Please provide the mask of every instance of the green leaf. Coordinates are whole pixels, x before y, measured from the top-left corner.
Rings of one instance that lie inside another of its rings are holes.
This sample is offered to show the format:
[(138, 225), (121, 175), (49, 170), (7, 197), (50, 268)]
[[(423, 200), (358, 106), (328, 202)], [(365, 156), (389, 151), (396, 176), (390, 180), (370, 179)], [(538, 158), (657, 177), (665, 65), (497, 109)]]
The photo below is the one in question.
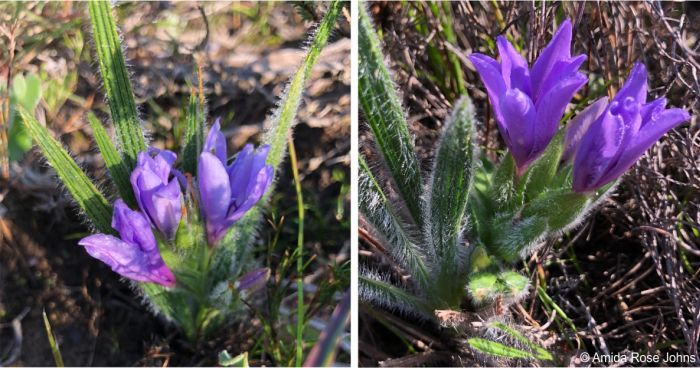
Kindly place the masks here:
[(528, 217), (540, 217), (546, 219), (549, 229), (553, 231), (564, 229), (577, 220), (587, 209), (590, 200), (588, 196), (579, 193), (571, 192), (570, 189), (559, 189), (542, 194), (530, 203), (528, 203), (523, 211), (523, 216)]
[(559, 164), (563, 151), (563, 135), (564, 130), (562, 128), (556, 135), (540, 157), (531, 167), (525, 175), (528, 178), (525, 191), (526, 195), (526, 200), (531, 200), (541, 193), (552, 187), (552, 182), (556, 175)]
[(512, 263), (519, 260), (523, 251), (547, 234), (548, 226), (546, 217), (538, 216), (520, 217), (510, 212), (500, 213), (495, 215), (489, 231), (492, 238), (485, 244), (488, 250), (493, 254), (497, 255), (506, 262)]
[(365, 218), (384, 238), (384, 242), (395, 261), (399, 263), (411, 276), (413, 281), (422, 289), (428, 288), (428, 275), (425, 264), (425, 254), (410, 238), (394, 209), (382, 190), (363, 157), (359, 156), (360, 169), (359, 180), (359, 209)]
[(553, 356), (546, 350), (533, 342), (528, 338), (522, 334), (518, 331), (514, 329), (502, 322), (492, 322), (489, 326), (500, 330), (508, 334), (514, 338), (521, 343), (527, 346), (533, 350), (536, 358), (542, 360), (553, 360)]
[(515, 348), (507, 346), (497, 342), (481, 338), (471, 338), (467, 340), (470, 347), (478, 352), (498, 357), (513, 359), (531, 359), (535, 358), (531, 353)]
[(461, 239), (467, 216), (467, 203), (471, 189), (474, 170), (474, 147), (473, 143), (475, 128), (474, 108), (469, 97), (464, 96), (456, 104), (454, 110), (443, 131), (438, 147), (429, 185), (430, 190), (425, 218), (427, 221), (428, 241), (434, 250), (437, 260), (439, 291), (453, 296), (458, 307), (464, 285), (460, 276), (464, 273), (464, 265), (460, 262), (465, 260), (460, 254), (464, 249)]
[[(276, 112), (272, 128), (266, 133), (263, 142), (270, 145), (270, 150), (266, 162), (277, 170), (287, 151), (287, 139), (294, 125), (299, 103), (301, 99), (304, 83), (314, 65), (321, 50), (325, 45), (343, 5), (341, 1), (337, 0), (332, 2), (327, 13), (324, 17), (312, 38), (311, 45), (303, 64), (292, 78)], [(257, 233), (257, 228), (263, 212), (261, 208), (266, 203), (273, 189), (272, 185), (261, 200), (240, 220), (233, 226), (217, 250), (220, 254), (216, 256), (217, 263), (216, 268), (220, 270), (236, 268), (240, 271), (243, 265), (247, 264), (246, 260), (251, 257), (248, 246), (254, 240)]]
[(8, 142), (9, 156), (10, 161), (15, 161), (21, 159), (25, 152), (26, 152), (32, 147), (32, 140), (17, 117), (15, 111), (15, 105), (18, 105), (29, 111), (34, 111), (42, 98), (41, 80), (34, 74), (27, 74), (26, 76), (18, 75), (13, 78), (10, 96), (10, 100), (11, 106), (9, 114)]
[(44, 326), (47, 334), (49, 343), (53, 357), (57, 367), (64, 367), (64, 364), (61, 352), (54, 336), (50, 322), (46, 314), (45, 309), (42, 312), (44, 322)]
[(540, 299), (546, 306), (550, 308), (550, 310), (554, 310), (558, 313), (556, 314), (561, 317), (573, 331), (577, 331), (576, 327), (572, 320), (568, 316), (552, 299), (547, 293), (544, 288), (538, 286), (536, 290), (538, 295)]
[(80, 207), (98, 230), (103, 233), (113, 233), (111, 226), (112, 208), (104, 197), (78, 166), (59, 142), (52, 138), (49, 131), (38, 122), (30, 113), (20, 107), (19, 112), (25, 127), (35, 141), (50, 164), (56, 171), (59, 177)]
[(202, 151), (204, 143), (204, 118), (202, 115), (204, 108), (201, 104), (194, 91), (190, 96), (186, 118), (186, 129), (182, 155), (183, 159), (183, 170), (192, 174), (197, 174), (197, 164), (198, 156)]
[(427, 215), (429, 235), (438, 257), (443, 258), (448, 257), (452, 259), (457, 252), (453, 249), (448, 248), (460, 238), (466, 215), (466, 207), (471, 187), (474, 168), (474, 146), (473, 142), (475, 121), (473, 106), (469, 97), (465, 96), (458, 101), (454, 110), (444, 129), (438, 147), (429, 185), (430, 192)]
[(402, 289), (380, 280), (374, 275), (367, 272), (361, 272), (358, 281), (358, 295), (361, 300), (374, 303), (389, 309), (397, 309), (402, 312), (417, 315), (426, 318), (434, 318), (433, 313), (433, 309), (424, 301)]
[(226, 367), (240, 367), (247, 368), (249, 367), (248, 358), (248, 354), (249, 353), (245, 352), (235, 357), (231, 357), (231, 355), (225, 349), (219, 353), (218, 358), (218, 365)]
[(517, 208), (521, 205), (521, 199), (517, 195), (515, 179), (516, 167), (514, 157), (509, 153), (507, 153), (494, 173), (491, 181), (492, 185), (488, 195), (489, 199), (494, 203), (493, 209), (510, 210)]
[(498, 296), (500, 290), (499, 289), (498, 278), (494, 273), (487, 272), (475, 274), (470, 276), (467, 289), (474, 302), (478, 305), (481, 305), (487, 302), (492, 301)]
[(15, 101), (14, 102), (22, 105), (27, 110), (31, 111), (35, 109), (39, 102), (42, 96), (41, 81), (39, 77), (34, 74), (29, 74), (25, 77), (19, 74), (13, 78), (12, 85), (12, 94)]
[(386, 66), (380, 47), (380, 42), (374, 30), (364, 4), (358, 2), (359, 11), (359, 100), (365, 118), (373, 132), (374, 140), (386, 164), (388, 170), (414, 221), (418, 227), (422, 227), (424, 222), (421, 213), (422, 181), (418, 162), (409, 130), (398, 97)]
[(92, 128), (94, 137), (109, 173), (117, 188), (121, 198), (131, 207), (137, 206), (130, 180), (130, 174), (125, 163), (117, 151), (116, 147), (113, 145), (112, 140), (99, 120), (92, 112), (88, 112), (88, 119), (89, 123)]
[(331, 3), (327, 12), (316, 31), (302, 66), (291, 79), (290, 83), (287, 87), (280, 105), (274, 114), (273, 127), (265, 135), (263, 142), (270, 145), (270, 149), (267, 159), (267, 163), (277, 170), (285, 156), (287, 151), (287, 140), (295, 123), (296, 116), (303, 90), (304, 83), (310, 75), (312, 69), (315, 64), (320, 52), (325, 45), (343, 5), (342, 1), (336, 0)]
[(108, 1), (90, 0), (88, 4), (95, 46), (102, 76), (104, 86), (121, 152), (124, 158), (128, 171), (132, 170), (135, 165), (138, 153), (146, 150), (143, 133), (138, 116), (132, 88), (122, 52), (116, 25)]
[(526, 293), (530, 284), (528, 278), (514, 271), (505, 271), (498, 275), (499, 282), (501, 282), (502, 290), (506, 295), (517, 298), (521, 296)]

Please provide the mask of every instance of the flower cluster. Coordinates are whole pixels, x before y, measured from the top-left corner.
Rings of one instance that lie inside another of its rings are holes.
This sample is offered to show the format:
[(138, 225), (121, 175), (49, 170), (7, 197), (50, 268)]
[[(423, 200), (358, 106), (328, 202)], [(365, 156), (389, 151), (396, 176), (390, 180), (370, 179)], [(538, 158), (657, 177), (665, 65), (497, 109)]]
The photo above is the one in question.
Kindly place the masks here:
[[(575, 94), (588, 80), (583, 74), (577, 71), (585, 59), (584, 55), (570, 57), (572, 34), (571, 22), (566, 20), (559, 28), (530, 70), (525, 60), (503, 36), (498, 36), (497, 43), (501, 63), (485, 55), (475, 53), (469, 57), (485, 85), (501, 135), (517, 166), (517, 174), (522, 175), (531, 163), (540, 157), (558, 131), (561, 119), (567, 106)], [(647, 103), (647, 73), (644, 65), (637, 62), (623, 87), (609, 103), (607, 97), (596, 101), (575, 117), (567, 127), (563, 162), (573, 162), (573, 191), (579, 193), (591, 192), (617, 179), (626, 171), (659, 139), (669, 130), (689, 120), (690, 116), (686, 111), (676, 108), (666, 109), (666, 99), (662, 97)]]
[[(140, 212), (132, 210), (120, 199), (115, 202), (112, 225), (120, 237), (104, 234), (97, 234), (86, 237), (79, 242), (90, 255), (104, 262), (120, 275), (136, 281), (151, 282), (170, 287), (176, 284), (175, 277), (162, 259), (157, 238), (168, 242), (174, 241), (179, 227), (183, 224), (184, 200), (182, 189), (187, 183), (183, 175), (173, 167), (177, 158), (174, 152), (152, 148), (139, 154), (136, 167), (132, 173), (130, 179)], [(269, 147), (265, 146), (255, 151), (252, 145), (247, 145), (236, 157), (232, 164), (227, 164), (226, 140), (220, 129), (218, 119), (209, 133), (198, 162), (197, 183), (199, 191), (199, 209), (205, 224), (208, 244), (214, 246), (221, 240), (229, 228), (260, 200), (272, 182), (273, 168), (265, 163)], [(162, 236), (157, 237), (154, 229)]]

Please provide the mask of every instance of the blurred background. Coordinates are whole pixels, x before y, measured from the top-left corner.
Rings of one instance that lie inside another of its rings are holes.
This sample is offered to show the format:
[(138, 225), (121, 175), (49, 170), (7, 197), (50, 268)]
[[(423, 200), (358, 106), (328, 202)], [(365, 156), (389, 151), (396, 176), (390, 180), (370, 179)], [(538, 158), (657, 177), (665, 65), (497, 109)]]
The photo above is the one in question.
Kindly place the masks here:
[[(493, 161), (504, 151), (482, 82), (466, 57), (474, 51), (496, 56), (495, 38), (504, 33), (531, 63), (550, 39), (555, 25), (567, 17), (574, 23), (573, 55), (584, 53), (588, 57), (582, 68), (591, 81), (573, 100), (572, 111), (578, 111), (592, 99), (616, 94), (636, 60), (646, 63), (649, 73), (649, 98), (666, 95), (669, 106), (686, 108), (693, 116), (691, 123), (669, 132), (624, 178), (621, 185), (587, 222), (547, 244), (516, 268), (532, 280), (531, 295), (511, 308), (512, 323), (557, 356), (561, 365), (575, 364), (574, 358), (584, 351), (601, 354), (636, 352), (654, 354), (675, 353), (697, 355), (700, 330), (700, 130), (698, 124), (700, 112), (700, 7), (698, 3), (642, 2), (365, 2), (383, 42), (385, 54), (402, 99), (423, 169), (430, 170), (435, 144), (444, 122), (458, 96), (467, 93), (474, 101), (479, 121), (479, 143)], [(360, 305), (359, 363), (366, 366), (473, 365), (480, 363), (467, 347), (462, 335), (368, 305)], [(360, 266), (389, 271), (399, 280), (402, 276), (375, 247), (360, 240)], [(366, 124), (360, 123), (360, 145), (367, 158), (377, 154), (371, 146), (371, 134)], [(536, 286), (541, 286), (560, 311), (556, 316), (534, 291)]]
[[(286, 352), (285, 338), (291, 327), (284, 319), (295, 296), (284, 294), (288, 276), (281, 265), (296, 244), (297, 214), (294, 186), (288, 161), (279, 174), (278, 188), (269, 205), (267, 223), (261, 224), (258, 251), (273, 267), (267, 298), (278, 298), (278, 311), (260, 310), (242, 318), (213, 340), (199, 346), (191, 346), (176, 331), (150, 314), (132, 290), (104, 265), (89, 257), (76, 242), (89, 232), (67, 194), (23, 130), (12, 106), (18, 104), (37, 112), (37, 117), (60, 139), (92, 179), (101, 184), (105, 193), (117, 193), (108, 186), (104, 164), (94, 143), (85, 114), (92, 109), (105, 123), (109, 117), (95, 59), (86, 5), (78, 2), (0, 2), (0, 92), (9, 123), (10, 179), (3, 179), (0, 194), (0, 366), (45, 366), (54, 364), (41, 313), (45, 309), (66, 365), (215, 365), (217, 353), (226, 348), (232, 356), (248, 350), (252, 365), (271, 364), (269, 351)], [(138, 106), (153, 146), (177, 151), (184, 131), (184, 112), (191, 90), (197, 87), (197, 65), (201, 66), (204, 93), (209, 105), (211, 121), (220, 116), (230, 149), (237, 151), (246, 143), (258, 143), (288, 79), (301, 63), (305, 53), (305, 40), (326, 11), (323, 3), (185, 2), (119, 3), (114, 8)], [(336, 304), (333, 296), (349, 288), (349, 223), (350, 27), (343, 14), (309, 79), (295, 130), (295, 142), (306, 210), (305, 257), (310, 263), (305, 273), (310, 335), (317, 336)], [(349, 338), (344, 338), (340, 347), (339, 364), (349, 364)]]

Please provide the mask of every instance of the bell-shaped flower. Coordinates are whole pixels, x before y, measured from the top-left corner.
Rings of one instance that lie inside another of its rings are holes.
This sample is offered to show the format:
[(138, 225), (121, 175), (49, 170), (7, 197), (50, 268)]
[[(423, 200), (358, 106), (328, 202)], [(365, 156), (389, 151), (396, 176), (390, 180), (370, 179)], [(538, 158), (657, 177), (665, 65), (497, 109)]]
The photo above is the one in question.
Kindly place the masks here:
[(578, 143), (572, 142), (576, 149), (573, 167), (573, 191), (581, 193), (592, 191), (618, 178), (633, 165), (644, 153), (649, 148), (669, 130), (689, 120), (690, 116), (686, 111), (676, 108), (666, 109), (666, 99), (662, 97), (648, 103), (646, 102), (647, 88), (647, 74), (644, 64), (637, 63), (623, 86), (607, 107), (589, 127)]
[(111, 235), (101, 234), (95, 234), (82, 239), (79, 242), (91, 256), (100, 260), (110, 266), (113, 271), (128, 279), (145, 282), (152, 282), (168, 287), (174, 286), (176, 282), (175, 277), (164, 262), (160, 254), (156, 240), (149, 222), (145, 216), (137, 211), (130, 210), (120, 198), (115, 202), (112, 223), (112, 227), (119, 233), (120, 238)]
[(260, 200), (272, 181), (273, 175), (273, 168), (265, 163), (270, 146), (264, 146), (256, 150), (250, 144), (245, 146), (230, 165), (227, 163), (226, 140), (220, 129), (219, 119), (217, 120), (210, 131), (199, 159), (197, 176), (200, 196), (200, 209), (206, 225), (206, 229), (209, 243), (213, 245), (225, 235), (227, 230)]
[(161, 151), (153, 149), (139, 153), (136, 167), (132, 173), (130, 179), (139, 208), (147, 217), (153, 225), (157, 229), (168, 239), (172, 239), (175, 235), (182, 216), (182, 205), (183, 197), (178, 181), (174, 176), (174, 171), (172, 167), (176, 159), (176, 155), (172, 152), (167, 150)]
[(480, 76), (486, 88), (500, 133), (515, 161), (519, 175), (523, 173), (531, 163), (541, 155), (556, 133), (566, 108), (576, 91), (587, 83), (587, 78), (577, 70), (586, 58), (585, 54), (571, 57), (572, 24), (568, 20), (563, 22), (551, 40), (530, 68), (525, 60), (503, 36), (497, 37), (497, 46), (501, 63), (486, 55), (475, 53), (469, 57)]

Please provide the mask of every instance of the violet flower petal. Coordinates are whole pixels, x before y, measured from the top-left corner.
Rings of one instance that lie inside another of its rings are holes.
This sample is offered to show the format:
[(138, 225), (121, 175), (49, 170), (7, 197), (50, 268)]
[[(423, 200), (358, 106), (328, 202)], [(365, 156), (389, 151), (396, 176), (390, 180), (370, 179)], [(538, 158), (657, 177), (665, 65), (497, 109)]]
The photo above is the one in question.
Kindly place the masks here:
[[(170, 175), (176, 173), (172, 166), (176, 160), (176, 156), (172, 151), (152, 149), (147, 152), (141, 152), (138, 156), (137, 165), (129, 178), (139, 207), (154, 226), (170, 240), (174, 237), (182, 215), (181, 211), (183, 197), (177, 180)], [(155, 153), (155, 157), (150, 156)]]
[(559, 26), (556, 32), (548, 44), (537, 59), (533, 64), (531, 70), (532, 87), (535, 96), (539, 95), (539, 91), (548, 74), (553, 70), (558, 61), (571, 58), (570, 52), (572, 37), (572, 23), (567, 19)]
[(500, 108), (503, 115), (504, 125), (507, 130), (508, 141), (510, 142), (509, 147), (519, 169), (527, 165), (531, 160), (531, 149), (530, 142), (535, 132), (535, 121), (537, 114), (534, 105), (528, 96), (520, 90), (514, 89), (506, 92), (502, 99)]
[(138, 281), (147, 282), (153, 282), (168, 287), (175, 285), (175, 277), (165, 264), (160, 255), (156, 241), (147, 219), (139, 212), (130, 210), (120, 198), (115, 202), (112, 226), (120, 233), (121, 239), (115, 237), (111, 235), (99, 234), (92, 235), (82, 239), (79, 242), (91, 256), (104, 262), (114, 271), (127, 278)]
[(567, 60), (561, 60), (557, 62), (551, 72), (541, 84), (539, 89), (536, 94), (534, 100), (538, 101), (542, 99), (544, 94), (545, 94), (564, 79), (576, 73), (587, 57), (586, 55), (579, 55)]
[(666, 110), (660, 113), (652, 123), (647, 123), (638, 133), (628, 145), (616, 164), (600, 181), (604, 184), (617, 178), (635, 164), (637, 160), (667, 132), (690, 119), (690, 116), (685, 110), (675, 108)]
[(527, 62), (507, 40), (502, 36), (497, 36), (497, 46), (501, 60), (501, 75), (507, 89), (519, 89), (529, 96), (531, 93), (531, 85), (529, 72)]
[(220, 161), (226, 166), (227, 160), (227, 143), (225, 137), (221, 131), (220, 126), (220, 118), (217, 118), (215, 122), (211, 128), (204, 144), (203, 151), (206, 152), (213, 152)]
[(574, 161), (573, 190), (577, 192), (585, 192), (595, 187), (595, 183), (610, 165), (610, 161), (617, 156), (622, 138), (622, 131), (624, 128), (624, 123), (619, 115), (612, 115), (609, 110), (606, 110), (599, 120), (590, 126), (589, 130), (582, 139), (578, 151), (575, 156)]
[(624, 101), (627, 97), (631, 97), (636, 101), (643, 104), (646, 100), (647, 88), (647, 73), (644, 64), (637, 62), (630, 73), (623, 86), (618, 92), (613, 100)]
[(564, 152), (560, 161), (566, 162), (570, 161), (573, 157), (579, 146), (581, 140), (588, 129), (601, 115), (607, 107), (608, 103), (608, 97), (603, 97), (589, 105), (569, 122), (567, 127)]
[(213, 243), (219, 240), (222, 230), (231, 225), (226, 222), (226, 217), (231, 199), (231, 189), (228, 175), (224, 166), (218, 158), (209, 152), (203, 152), (200, 156), (198, 167), (198, 178), (200, 197), (200, 204), (202, 215), (206, 224), (207, 232), (210, 243)]
[(469, 56), (469, 59), (473, 64), (481, 78), (486, 88), (489, 99), (493, 108), (497, 123), (501, 124), (502, 118), (500, 110), (500, 98), (505, 93), (506, 89), (505, 83), (500, 71), (500, 66), (495, 60), (485, 55), (475, 53)]
[(536, 121), (538, 126), (533, 141), (529, 143), (532, 147), (532, 155), (536, 157), (540, 155), (545, 149), (556, 133), (560, 125), (560, 120), (573, 96), (587, 81), (587, 77), (577, 72), (570, 77), (562, 80), (543, 95), (541, 99), (537, 101), (536, 106), (537, 116)]

